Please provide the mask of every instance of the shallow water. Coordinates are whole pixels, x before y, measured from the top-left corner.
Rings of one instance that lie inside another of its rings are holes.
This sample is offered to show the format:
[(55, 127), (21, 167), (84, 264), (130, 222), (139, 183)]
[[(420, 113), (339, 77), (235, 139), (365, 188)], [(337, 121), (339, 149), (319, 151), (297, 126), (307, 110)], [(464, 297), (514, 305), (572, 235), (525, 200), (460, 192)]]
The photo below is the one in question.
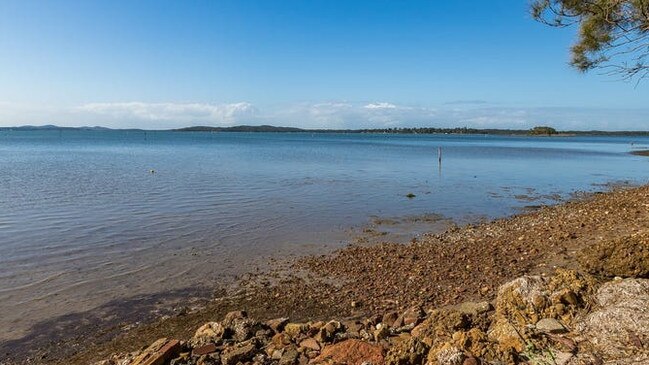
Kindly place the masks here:
[[(541, 138), (488, 136), (241, 133), (194, 133), (122, 131), (65, 131), (0, 131), (0, 314), (0, 340), (23, 335), (30, 325), (48, 317), (92, 308), (113, 299), (223, 281), (250, 268), (254, 259), (267, 256), (319, 252), (345, 243), (347, 228), (367, 223), (373, 217), (396, 217), (434, 213), (458, 220), (470, 217), (496, 217), (511, 214), (528, 205), (550, 204), (578, 190), (601, 190), (600, 184), (623, 181), (634, 184), (644, 183), (649, 175), (649, 158), (627, 154), (632, 149), (649, 148), (648, 137), (573, 137)], [(438, 166), (438, 146), (444, 151), (442, 164)]]

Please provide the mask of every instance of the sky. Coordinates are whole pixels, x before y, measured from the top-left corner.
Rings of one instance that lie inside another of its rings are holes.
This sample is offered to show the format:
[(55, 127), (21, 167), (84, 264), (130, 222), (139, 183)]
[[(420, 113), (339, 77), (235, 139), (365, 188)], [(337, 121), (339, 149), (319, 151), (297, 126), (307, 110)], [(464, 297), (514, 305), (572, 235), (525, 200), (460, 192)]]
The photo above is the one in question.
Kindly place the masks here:
[(527, 128), (537, 125), (550, 125), (560, 129), (649, 130), (649, 82), (624, 82), (596, 73), (581, 74), (568, 66), (570, 45), (576, 37), (576, 28), (554, 29), (535, 22), (528, 13), (528, 0), (431, 0), (427, 1), (345, 0), (189, 0), (185, 1), (147, 0), (57, 0), (0, 0), (0, 126), (55, 124), (63, 126), (99, 125), (116, 128), (166, 129), (193, 125), (226, 126), (244, 124), (266, 124), (312, 128), (458, 127), (495, 128)]

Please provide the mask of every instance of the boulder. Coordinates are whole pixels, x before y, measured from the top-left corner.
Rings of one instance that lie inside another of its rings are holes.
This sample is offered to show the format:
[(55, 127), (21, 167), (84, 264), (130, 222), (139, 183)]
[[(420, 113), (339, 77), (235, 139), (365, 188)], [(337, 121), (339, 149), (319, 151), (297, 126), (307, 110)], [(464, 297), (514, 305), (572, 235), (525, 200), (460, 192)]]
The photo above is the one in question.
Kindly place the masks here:
[(338, 343), (324, 347), (319, 356), (314, 361), (314, 363), (331, 362), (340, 364), (355, 365), (360, 365), (364, 363), (379, 364), (383, 364), (384, 361), (383, 350), (381, 346), (354, 339), (349, 339)]
[(611, 281), (602, 285), (596, 294), (596, 308), (577, 324), (577, 330), (580, 336), (580, 348), (584, 348), (597, 355), (607, 364), (625, 365), (636, 364), (649, 364), (649, 279), (624, 279)]
[[(558, 319), (569, 325), (590, 307), (591, 294), (595, 286), (593, 279), (571, 270), (557, 270), (556, 274), (549, 279), (539, 276), (524, 276), (504, 284), (499, 288), (496, 303), (494, 318), (488, 331), (491, 340), (499, 343), (501, 352), (515, 351), (520, 353), (525, 349), (527, 340), (533, 334), (531, 330), (540, 319)], [(545, 321), (541, 326), (550, 322)]]
[(226, 331), (226, 330), (220, 323), (216, 322), (208, 322), (198, 328), (190, 342), (193, 347), (196, 347), (212, 343), (216, 343), (220, 341), (223, 337)]

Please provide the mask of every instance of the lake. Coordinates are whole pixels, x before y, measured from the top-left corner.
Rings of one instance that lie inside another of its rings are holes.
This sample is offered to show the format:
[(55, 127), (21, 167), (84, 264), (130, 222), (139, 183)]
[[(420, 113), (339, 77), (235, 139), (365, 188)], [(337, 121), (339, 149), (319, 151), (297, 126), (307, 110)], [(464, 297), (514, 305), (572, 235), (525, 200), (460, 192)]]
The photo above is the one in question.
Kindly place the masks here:
[[(643, 184), (649, 176), (649, 158), (630, 155), (631, 149), (649, 149), (649, 137), (566, 137), (546, 138), (470, 135), (395, 135), (280, 133), (241, 133), (48, 130), (40, 131), (4, 131), (0, 132), (0, 314), (1, 341), (24, 335), (31, 325), (51, 317), (91, 309), (112, 300), (191, 287), (209, 287), (247, 271), (261, 258), (324, 252), (348, 243), (350, 228), (366, 225), (375, 217), (396, 217), (438, 214), (458, 222), (511, 215), (528, 206), (556, 203), (577, 191), (605, 190), (609, 183)], [(442, 164), (438, 164), (438, 148), (442, 148)]]

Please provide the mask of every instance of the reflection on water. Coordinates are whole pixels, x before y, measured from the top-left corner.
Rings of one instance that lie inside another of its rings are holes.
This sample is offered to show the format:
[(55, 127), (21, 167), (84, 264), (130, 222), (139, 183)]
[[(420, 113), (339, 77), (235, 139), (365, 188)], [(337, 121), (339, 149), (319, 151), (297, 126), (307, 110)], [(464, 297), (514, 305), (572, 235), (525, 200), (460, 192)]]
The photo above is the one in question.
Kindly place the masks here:
[[(371, 216), (390, 217), (435, 213), (455, 219), (476, 215), (494, 217), (513, 213), (533, 201), (537, 205), (567, 197), (572, 191), (593, 189), (593, 185), (620, 180), (643, 183), (648, 175), (646, 157), (628, 155), (629, 149), (647, 147), (648, 138), (569, 137), (547, 138), (464, 136), (206, 133), (119, 131), (65, 131), (0, 131), (0, 314), (0, 327), (16, 329), (0, 336), (15, 336), (36, 320), (70, 311), (87, 309), (128, 296), (223, 281), (249, 267), (248, 260), (266, 255), (323, 251), (322, 244), (340, 245), (349, 226), (365, 224)], [(405, 198), (411, 192), (416, 198)]]

